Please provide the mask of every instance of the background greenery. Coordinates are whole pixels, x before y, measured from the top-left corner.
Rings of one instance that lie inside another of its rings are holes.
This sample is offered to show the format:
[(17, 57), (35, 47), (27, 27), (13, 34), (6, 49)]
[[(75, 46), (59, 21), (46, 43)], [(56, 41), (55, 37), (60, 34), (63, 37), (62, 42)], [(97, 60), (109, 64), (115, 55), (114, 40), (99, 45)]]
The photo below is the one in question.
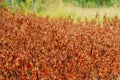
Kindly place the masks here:
[(3, 8), (6, 7), (7, 7), (11, 10), (13, 11), (24, 10), (26, 14), (27, 13), (34, 13), (38, 15), (47, 16), (45, 15), (50, 15), (50, 17), (69, 16), (70, 16), (74, 18), (81, 17), (86, 17), (93, 18), (94, 15), (95, 17), (96, 12), (99, 12), (102, 17), (105, 13), (106, 14), (109, 16), (119, 15), (120, 11), (120, 0), (0, 0), (2, 2), (0, 2)]
[[(6, 5), (10, 7), (14, 7), (17, 6), (18, 7), (19, 5), (20, 8), (27, 7), (28, 8), (29, 7), (33, 7), (37, 4), (39, 3), (39, 6), (42, 8), (45, 4), (46, 6), (46, 2), (49, 6), (49, 4), (54, 4), (56, 2), (60, 2), (61, 1), (65, 4), (69, 4), (70, 3), (76, 6), (84, 7), (85, 8), (90, 7), (88, 8), (93, 7), (97, 8), (100, 7), (112, 7), (110, 6), (115, 7), (116, 6), (120, 6), (120, 0), (4, 0), (5, 3)], [(0, 0), (2, 1), (3, 1), (3, 0)]]
[[(116, 7), (120, 6), (120, 0), (4, 0), (4, 3), (3, 6), (5, 7), (6, 6), (10, 8), (19, 9), (29, 10), (27, 9), (32, 10), (35, 8), (37, 8), (38, 11), (41, 11), (43, 8), (43, 10), (47, 7), (54, 4), (54, 5), (57, 4), (61, 3), (65, 5), (72, 4), (72, 5), (84, 8), (92, 8), (107, 7)], [(57, 7), (57, 6), (58, 5), (54, 6)], [(3, 0), (0, 0), (2, 1), (3, 1)]]

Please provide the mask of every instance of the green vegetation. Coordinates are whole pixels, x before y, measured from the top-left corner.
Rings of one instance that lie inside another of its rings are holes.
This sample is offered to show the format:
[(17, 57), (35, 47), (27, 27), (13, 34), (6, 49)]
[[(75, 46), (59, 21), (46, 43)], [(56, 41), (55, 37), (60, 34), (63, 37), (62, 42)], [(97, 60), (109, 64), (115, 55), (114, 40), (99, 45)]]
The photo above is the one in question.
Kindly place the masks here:
[(26, 9), (24, 8), (31, 9), (37, 6), (38, 7), (39, 6), (38, 10), (39, 9), (41, 9), (45, 7), (46, 5), (46, 7), (52, 4), (52, 5), (57, 3), (62, 2), (65, 4), (72, 4), (76, 6), (79, 6), (85, 8), (89, 8), (93, 7), (91, 8), (95, 7), (93, 8), (104, 7), (114, 7), (118, 6), (116, 7), (120, 6), (120, 0), (6, 0), (4, 1), (6, 5), (12, 8), (19, 8)]
[[(117, 15), (119, 15), (120, 11), (119, 9), (120, 5), (120, 0), (4, 0), (4, 1), (2, 4), (3, 9), (4, 8), (7, 7), (13, 11), (20, 10), (26, 11), (24, 12), (27, 13), (34, 13), (38, 15), (47, 16), (45, 15), (50, 15), (50, 17), (68, 16), (71, 16), (73, 18), (80, 17), (84, 17), (93, 18), (93, 16), (97, 13), (95, 12), (99, 12), (102, 17), (105, 14), (112, 16)], [(1, 0), (2, 2), (3, 0)]]
[(109, 7), (114, 5), (116, 0), (63, 0), (66, 2), (70, 2), (78, 6), (85, 7)]

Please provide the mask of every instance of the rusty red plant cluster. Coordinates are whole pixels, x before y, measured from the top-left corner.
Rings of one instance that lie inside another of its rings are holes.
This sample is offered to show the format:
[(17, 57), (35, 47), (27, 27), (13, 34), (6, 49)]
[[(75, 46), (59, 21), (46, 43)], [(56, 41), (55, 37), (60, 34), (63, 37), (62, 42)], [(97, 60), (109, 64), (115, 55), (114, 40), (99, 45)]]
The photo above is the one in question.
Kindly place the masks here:
[(98, 23), (96, 19), (90, 20), (92, 21), (87, 21), (87, 19), (83, 22), (79, 19), (78, 18), (78, 23), (73, 23), (73, 21), (70, 17), (66, 18), (62, 18), (62, 17), (58, 19), (46, 17), (37, 17), (34, 15), (25, 15), (22, 13), (10, 13), (9, 11), (5, 10), (0, 10), (0, 80), (105, 80), (120, 79), (120, 24), (120, 20), (117, 16), (111, 19), (108, 19), (105, 15), (102, 24)]

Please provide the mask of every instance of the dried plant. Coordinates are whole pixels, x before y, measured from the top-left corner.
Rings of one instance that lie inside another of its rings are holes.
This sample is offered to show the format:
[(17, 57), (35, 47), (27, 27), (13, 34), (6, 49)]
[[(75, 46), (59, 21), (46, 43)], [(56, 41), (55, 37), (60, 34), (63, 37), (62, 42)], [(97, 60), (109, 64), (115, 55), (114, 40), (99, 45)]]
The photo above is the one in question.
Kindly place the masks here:
[(0, 80), (103, 80), (101, 79), (108, 80), (117, 79), (119, 80), (120, 70), (120, 20), (117, 16), (110, 20), (110, 19), (105, 16), (103, 21), (103, 25), (99, 23), (100, 24), (96, 24), (96, 18), (90, 21), (86, 21), (82, 22), (79, 18), (79, 22), (77, 24), (73, 23), (73, 21), (70, 17), (66, 18), (62, 17), (58, 19), (46, 17), (37, 17), (34, 15), (24, 15), (24, 13), (11, 13), (7, 10), (1, 10), (0, 8)]

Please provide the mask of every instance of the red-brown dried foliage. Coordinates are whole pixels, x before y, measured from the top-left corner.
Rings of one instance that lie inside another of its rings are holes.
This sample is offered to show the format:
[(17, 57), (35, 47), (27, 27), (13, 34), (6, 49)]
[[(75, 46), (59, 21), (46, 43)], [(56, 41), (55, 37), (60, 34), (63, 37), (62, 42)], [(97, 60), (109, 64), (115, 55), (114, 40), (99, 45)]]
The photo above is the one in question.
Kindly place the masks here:
[(34, 15), (25, 15), (22, 13), (10, 13), (9, 11), (5, 10), (0, 10), (0, 80), (55, 80), (87, 80), (106, 79), (111, 80), (114, 78), (119, 79), (120, 69), (120, 20), (117, 16), (112, 19), (108, 19), (105, 15), (104, 18), (103, 24), (97, 23), (95, 18), (94, 20), (88, 21), (87, 20), (83, 22), (79, 19), (77, 24), (73, 23), (73, 21), (70, 17), (66, 18), (62, 18), (62, 17), (58, 19), (53, 18), (51, 19), (48, 17), (37, 17)]

